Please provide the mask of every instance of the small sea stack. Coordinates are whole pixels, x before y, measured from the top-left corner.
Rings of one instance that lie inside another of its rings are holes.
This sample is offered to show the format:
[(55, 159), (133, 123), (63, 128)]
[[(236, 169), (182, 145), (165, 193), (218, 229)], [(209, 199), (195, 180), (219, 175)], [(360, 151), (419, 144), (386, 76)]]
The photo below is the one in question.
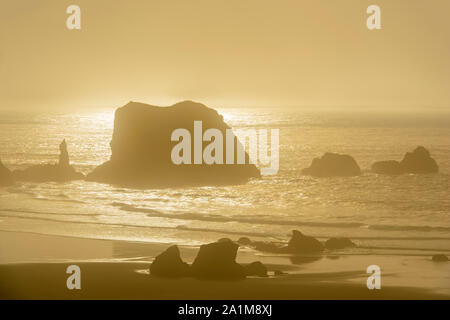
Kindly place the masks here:
[(219, 241), (212, 243), (202, 245), (191, 267), (193, 276), (197, 278), (216, 279), (226, 279), (230, 280), (235, 279), (241, 279), (245, 278), (246, 274), (244, 267), (243, 267), (235, 261), (239, 245), (231, 241)]
[(63, 140), (59, 147), (60, 150), (59, 161), (57, 164), (48, 164), (38, 165), (32, 166), (24, 170), (14, 170), (13, 175), (14, 179), (18, 181), (47, 182), (65, 182), (75, 180), (80, 180), (84, 179), (84, 175), (78, 172), (71, 166), (67, 149), (67, 145), (65, 140)]
[(345, 155), (333, 153), (326, 153), (320, 158), (315, 158), (309, 167), (302, 170), (303, 174), (312, 176), (317, 177), (333, 177), (344, 176), (342, 177), (356, 176), (361, 174), (361, 170), (354, 158), (349, 155)]
[(406, 153), (402, 161), (391, 160), (375, 162), (372, 166), (372, 171), (379, 174), (394, 175), (398, 175), (407, 173), (414, 174), (426, 174), (435, 173), (439, 172), (439, 168), (435, 160), (431, 156), (430, 152), (422, 146), (418, 146), (414, 151)]

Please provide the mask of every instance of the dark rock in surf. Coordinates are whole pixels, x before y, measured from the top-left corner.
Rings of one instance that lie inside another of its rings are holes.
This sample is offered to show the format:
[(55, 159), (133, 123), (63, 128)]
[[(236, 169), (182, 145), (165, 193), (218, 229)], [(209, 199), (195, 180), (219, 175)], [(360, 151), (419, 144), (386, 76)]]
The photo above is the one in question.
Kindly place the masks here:
[(259, 261), (256, 261), (244, 266), (245, 274), (248, 276), (252, 276), (265, 277), (269, 276), (267, 274), (267, 270), (266, 266)]
[(84, 179), (84, 175), (78, 172), (70, 165), (66, 142), (64, 139), (60, 146), (60, 151), (59, 162), (56, 164), (50, 164), (38, 165), (32, 166), (24, 170), (17, 170), (13, 172), (13, 176), (15, 180), (20, 181), (47, 182), (51, 181), (58, 182), (63, 182), (75, 180), (80, 180)]
[(329, 238), (325, 243), (325, 248), (332, 250), (336, 250), (340, 249), (351, 248), (356, 247), (356, 244), (351, 241), (350, 239), (346, 238)]
[(190, 266), (186, 263), (182, 261), (179, 250), (178, 246), (174, 245), (156, 257), (150, 267), (150, 274), (153, 275), (163, 277), (186, 277), (190, 275)]
[(284, 252), (296, 254), (311, 253), (320, 252), (324, 250), (322, 243), (316, 239), (312, 237), (303, 235), (299, 230), (293, 230), (291, 239), (289, 241), (287, 246), (283, 248)]
[(286, 275), (287, 273), (280, 270), (275, 270), (274, 273), (275, 276), (279, 276)]
[(247, 237), (242, 237), (238, 239), (237, 243), (241, 245), (247, 246), (251, 244), (253, 242)]
[(412, 152), (406, 153), (402, 161), (399, 162), (394, 160), (384, 161), (375, 162), (372, 166), (372, 171), (379, 174), (396, 175), (407, 173), (420, 174), (432, 173), (436, 173), (440, 170), (435, 160), (431, 157), (430, 153), (425, 147), (419, 146)]
[(437, 262), (445, 262), (449, 261), (449, 259), (446, 255), (442, 254), (437, 254), (432, 256), (432, 261)]
[(320, 158), (315, 158), (312, 162), (309, 168), (302, 169), (302, 174), (318, 177), (324, 177), (347, 176), (356, 176), (362, 174), (359, 166), (355, 160), (351, 156), (332, 153), (326, 153)]
[[(91, 181), (110, 183), (134, 187), (169, 187), (187, 185), (217, 185), (245, 183), (249, 178), (260, 177), (260, 173), (256, 166), (249, 163), (248, 153), (245, 153), (246, 164), (198, 164), (194, 165), (186, 164), (175, 165), (172, 161), (171, 156), (172, 148), (180, 142), (171, 142), (172, 131), (182, 128), (188, 130), (193, 141), (194, 137), (194, 121), (202, 121), (202, 130), (217, 129), (226, 137), (226, 130), (231, 129), (223, 120), (216, 110), (209, 108), (202, 104), (189, 101), (184, 101), (168, 107), (161, 107), (132, 102), (116, 110), (115, 115), (113, 136), (110, 144), (112, 153), (110, 160), (101, 165), (88, 175), (87, 179)], [(238, 142), (236, 137), (233, 142), (236, 160)], [(226, 155), (227, 144), (226, 139), (223, 139), (223, 155)], [(191, 160), (194, 155), (194, 143), (191, 143)]]
[(279, 245), (272, 242), (256, 241), (255, 241), (251, 243), (251, 245), (255, 250), (264, 252), (277, 253), (281, 251), (282, 249), (283, 248)]
[(218, 242), (202, 245), (191, 267), (192, 275), (198, 278), (231, 280), (236, 279), (241, 279), (245, 278), (245, 271), (242, 266), (235, 262), (238, 248), (238, 244), (227, 241), (221, 241), (223, 242)]
[(13, 184), (14, 182), (12, 174), (10, 170), (4, 166), (0, 158), (0, 187), (9, 186)]

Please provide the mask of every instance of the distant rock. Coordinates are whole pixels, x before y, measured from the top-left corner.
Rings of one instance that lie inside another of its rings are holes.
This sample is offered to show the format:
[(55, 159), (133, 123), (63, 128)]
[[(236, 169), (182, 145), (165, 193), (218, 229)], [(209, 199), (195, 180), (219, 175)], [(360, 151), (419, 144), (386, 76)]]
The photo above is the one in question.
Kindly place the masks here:
[(10, 170), (4, 166), (0, 158), (0, 187), (8, 186), (13, 184), (14, 183), (12, 174)]
[[(185, 129), (189, 131), (192, 142), (194, 138), (194, 121), (202, 121), (202, 130), (217, 129), (226, 137), (226, 130), (231, 129), (223, 120), (216, 110), (209, 108), (202, 104), (189, 101), (184, 101), (168, 107), (161, 107), (132, 102), (116, 110), (115, 115), (113, 136), (110, 144), (112, 153), (110, 160), (101, 165), (88, 175), (87, 179), (91, 181), (116, 184), (134, 187), (168, 187), (188, 185), (220, 185), (246, 183), (252, 177), (260, 177), (260, 173), (256, 166), (249, 163), (249, 156), (245, 153), (246, 164), (183, 164), (177, 165), (172, 162), (171, 156), (172, 148), (180, 142), (171, 142), (172, 132), (176, 129)], [(223, 155), (226, 156), (227, 142), (223, 138)], [(194, 157), (194, 142), (191, 146), (190, 159)], [(238, 142), (234, 141), (234, 149), (236, 158)], [(204, 142), (203, 147), (210, 143)]]
[(245, 271), (242, 266), (235, 262), (238, 248), (238, 244), (228, 241), (221, 241), (223, 242), (218, 242), (202, 245), (191, 267), (192, 273), (196, 278), (217, 279), (240, 279), (245, 278)]
[(275, 277), (276, 276), (286, 275), (287, 273), (280, 270), (275, 270), (274, 273)]
[(283, 247), (283, 251), (290, 253), (297, 254), (310, 253), (319, 252), (323, 251), (324, 248), (321, 242), (316, 239), (312, 237), (303, 235), (299, 230), (293, 230), (291, 239), (289, 241), (287, 247)]
[(375, 162), (372, 166), (372, 171), (379, 174), (397, 175), (405, 173), (421, 174), (432, 173), (436, 173), (440, 170), (435, 160), (431, 157), (430, 153), (425, 147), (419, 146), (412, 152), (406, 153), (402, 161), (398, 162), (393, 160)]
[(282, 249), (283, 248), (279, 245), (272, 242), (259, 241), (255, 241), (251, 243), (251, 245), (255, 250), (264, 252), (277, 253), (281, 251)]
[(320, 158), (315, 158), (312, 163), (310, 167), (302, 170), (303, 174), (319, 177), (349, 176), (356, 176), (362, 174), (359, 166), (357, 163), (351, 156), (332, 153), (326, 153)]
[(449, 261), (449, 259), (446, 255), (442, 254), (437, 254), (432, 256), (432, 261), (437, 262), (445, 262)]
[(430, 156), (430, 152), (422, 146), (418, 146), (413, 152), (406, 153), (401, 163), (403, 168), (406, 173), (437, 173), (439, 170), (438, 166), (435, 160)]
[(60, 146), (60, 153), (59, 160), (58, 164), (50, 164), (38, 165), (32, 166), (24, 170), (15, 170), (13, 173), (14, 180), (21, 181), (48, 182), (49, 181), (62, 182), (74, 180), (80, 180), (84, 179), (84, 175), (78, 172), (70, 165), (66, 142), (64, 139)]
[(244, 266), (245, 274), (248, 276), (254, 276), (263, 277), (267, 277), (267, 270), (266, 266), (259, 261), (256, 261)]
[(246, 246), (251, 244), (253, 242), (247, 237), (243, 237), (239, 238), (237, 242), (238, 244)]
[(332, 250), (336, 250), (341, 249), (356, 247), (356, 244), (351, 241), (350, 239), (346, 238), (329, 238), (325, 243), (325, 248)]
[(185, 277), (190, 275), (190, 266), (186, 263), (182, 261), (179, 250), (178, 246), (174, 245), (156, 257), (150, 267), (150, 271), (151, 275), (163, 277)]

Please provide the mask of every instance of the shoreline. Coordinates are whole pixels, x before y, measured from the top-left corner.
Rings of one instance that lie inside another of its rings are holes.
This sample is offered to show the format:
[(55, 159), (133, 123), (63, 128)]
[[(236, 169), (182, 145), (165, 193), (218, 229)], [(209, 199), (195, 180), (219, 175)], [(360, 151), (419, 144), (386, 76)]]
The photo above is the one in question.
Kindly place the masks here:
[[(218, 281), (200, 280), (193, 278), (160, 278), (149, 275), (149, 267), (153, 258), (167, 248), (171, 244), (153, 243), (142, 243), (114, 240), (103, 240), (7, 231), (0, 231), (0, 299), (182, 299), (213, 299), (370, 299), (450, 299), (450, 290), (439, 291), (430, 286), (423, 286), (418, 282), (413, 287), (396, 273), (395, 269), (386, 267), (381, 290), (369, 290), (366, 286), (367, 275), (361, 266), (367, 264), (367, 256), (329, 256), (308, 257), (264, 256), (244, 248), (238, 252), (237, 262), (243, 264), (261, 260), (269, 270), (269, 278), (250, 277), (237, 281)], [(67, 290), (66, 281), (69, 276), (66, 272), (67, 267), (74, 264), (80, 266), (82, 274), (82, 290)], [(180, 245), (182, 260), (191, 263), (197, 254), (198, 247)], [(375, 257), (385, 265), (396, 263), (404, 264), (405, 260), (389, 257)], [(273, 276), (274, 269), (288, 273), (280, 276)], [(409, 260), (408, 264), (427, 263), (419, 260)], [(13, 243), (11, 250), (4, 249)], [(437, 268), (446, 268), (438, 263)]]
[(42, 299), (49, 300), (60, 299), (69, 300), (88, 299), (96, 299), (179, 300), (242, 300), (246, 299), (271, 300), (305, 300), (320, 299), (324, 300), (333, 299), (344, 300), (348, 299), (365, 300), (396, 299), (405, 299), (448, 300), (449, 296), (435, 294), (426, 290), (413, 288), (389, 287), (378, 290), (370, 290), (357, 284), (335, 283), (329, 283), (319, 279), (313, 275), (302, 277), (291, 275), (275, 278), (251, 278), (235, 281), (214, 281), (189, 278), (168, 279), (149, 276), (146, 272), (148, 265), (140, 262), (118, 262), (114, 263), (77, 263), (82, 273), (81, 290), (68, 290), (66, 286), (67, 275), (66, 270), (69, 264), (63, 263), (0, 265), (0, 280), (3, 285), (0, 291), (0, 299)]

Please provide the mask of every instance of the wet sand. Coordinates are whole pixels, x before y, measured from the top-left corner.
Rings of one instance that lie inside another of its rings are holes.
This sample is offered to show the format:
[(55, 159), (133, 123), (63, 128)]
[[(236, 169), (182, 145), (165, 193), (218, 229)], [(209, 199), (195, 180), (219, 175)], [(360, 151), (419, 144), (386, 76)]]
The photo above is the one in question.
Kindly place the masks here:
[[(316, 269), (307, 264), (296, 265), (279, 263), (282, 259), (266, 257), (265, 263), (270, 271), (281, 270), (288, 272), (286, 275), (263, 278), (249, 278), (237, 281), (209, 281), (190, 278), (174, 279), (165, 279), (150, 276), (148, 269), (153, 256), (161, 252), (168, 245), (84, 239), (11, 232), (0, 232), (0, 299), (362, 299), (450, 299), (449, 295), (442, 295), (434, 291), (422, 288), (391, 286), (382, 286), (381, 290), (368, 290), (366, 286), (367, 275), (362, 271), (352, 270), (326, 270)], [(67, 267), (74, 264), (81, 268), (81, 290), (69, 290), (66, 285), (66, 281), (69, 276), (66, 272)], [(237, 262), (244, 263), (262, 258), (252, 253), (239, 250)], [(182, 258), (191, 262), (197, 251), (196, 248), (182, 247)], [(324, 260), (324, 264), (333, 260)]]

